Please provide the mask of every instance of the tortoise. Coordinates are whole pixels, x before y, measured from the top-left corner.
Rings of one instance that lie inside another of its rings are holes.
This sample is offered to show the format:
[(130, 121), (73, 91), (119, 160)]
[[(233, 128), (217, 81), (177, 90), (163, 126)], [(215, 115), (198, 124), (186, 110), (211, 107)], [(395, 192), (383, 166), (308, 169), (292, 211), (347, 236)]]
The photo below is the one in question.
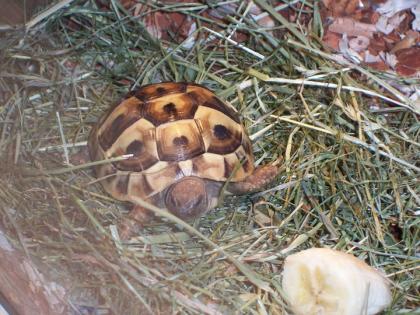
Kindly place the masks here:
[(237, 112), (228, 104), (222, 101), (206, 87), (192, 83), (165, 82), (142, 86), (137, 90), (129, 93), (126, 98), (105, 114), (92, 130), (89, 136), (88, 146), (90, 157), (93, 161), (104, 160), (128, 154), (129, 158), (95, 166), (95, 172), (106, 191), (116, 199), (133, 203), (135, 206), (129, 217), (140, 222), (144, 217), (145, 209), (135, 203), (134, 196), (168, 211), (184, 220), (198, 217), (216, 207), (223, 185), (228, 193), (242, 194), (261, 189), (276, 177), (278, 170), (272, 163), (255, 168), (251, 142)]

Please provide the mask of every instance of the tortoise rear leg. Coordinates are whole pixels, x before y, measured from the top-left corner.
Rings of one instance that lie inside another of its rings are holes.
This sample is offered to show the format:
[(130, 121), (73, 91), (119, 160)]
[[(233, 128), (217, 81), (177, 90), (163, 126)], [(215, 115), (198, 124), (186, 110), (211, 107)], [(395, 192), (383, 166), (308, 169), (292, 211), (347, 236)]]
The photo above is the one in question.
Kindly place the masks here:
[(261, 190), (275, 179), (279, 173), (279, 169), (276, 165), (272, 164), (257, 167), (251, 175), (244, 180), (240, 182), (236, 182), (228, 184), (227, 191), (228, 191), (234, 194), (245, 194), (250, 192), (257, 191)]

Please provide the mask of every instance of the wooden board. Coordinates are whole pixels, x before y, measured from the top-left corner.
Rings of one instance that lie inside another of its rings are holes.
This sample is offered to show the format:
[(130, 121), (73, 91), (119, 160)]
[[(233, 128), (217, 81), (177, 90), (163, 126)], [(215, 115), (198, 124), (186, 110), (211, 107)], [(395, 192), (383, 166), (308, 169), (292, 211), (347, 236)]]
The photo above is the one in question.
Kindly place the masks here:
[(21, 25), (30, 20), (33, 15), (41, 10), (54, 1), (50, 0), (0, 0), (0, 25), (8, 25), (12, 26)]

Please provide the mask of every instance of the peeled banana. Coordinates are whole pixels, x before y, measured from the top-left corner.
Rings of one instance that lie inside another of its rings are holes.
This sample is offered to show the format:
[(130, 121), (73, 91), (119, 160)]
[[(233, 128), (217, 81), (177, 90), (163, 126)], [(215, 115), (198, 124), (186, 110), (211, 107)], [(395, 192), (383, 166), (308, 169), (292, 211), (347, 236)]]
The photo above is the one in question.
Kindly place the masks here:
[(282, 287), (286, 298), (292, 310), (294, 315), (371, 315), (376, 314), (386, 308), (391, 302), (391, 294), (388, 280), (379, 272), (362, 261), (352, 255), (326, 248), (312, 248), (291, 255), (286, 258), (283, 272)]

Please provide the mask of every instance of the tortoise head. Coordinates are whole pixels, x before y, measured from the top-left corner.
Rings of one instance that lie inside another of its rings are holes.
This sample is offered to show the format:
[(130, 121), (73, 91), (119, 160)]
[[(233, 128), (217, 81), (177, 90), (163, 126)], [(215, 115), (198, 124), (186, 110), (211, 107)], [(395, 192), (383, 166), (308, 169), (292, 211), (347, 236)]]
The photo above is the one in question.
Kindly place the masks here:
[(167, 209), (173, 214), (183, 219), (196, 218), (211, 208), (210, 205), (210, 199), (207, 192), (205, 183), (203, 179), (196, 177), (189, 176), (183, 178), (170, 186), (166, 193), (165, 202)]

